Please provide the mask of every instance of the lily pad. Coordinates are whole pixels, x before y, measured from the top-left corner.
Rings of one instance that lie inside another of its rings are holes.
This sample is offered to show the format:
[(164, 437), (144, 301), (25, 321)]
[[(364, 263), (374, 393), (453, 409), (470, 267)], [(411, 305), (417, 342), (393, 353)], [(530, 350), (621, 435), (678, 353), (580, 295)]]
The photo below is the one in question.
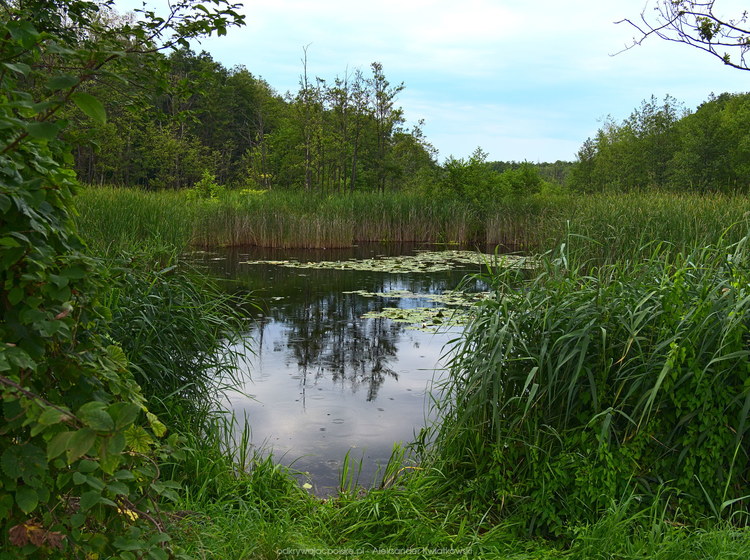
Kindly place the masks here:
[(323, 269), (369, 271), (399, 274), (406, 273), (428, 273), (448, 271), (461, 266), (475, 265), (484, 266), (501, 266), (527, 268), (533, 267), (533, 259), (515, 255), (503, 255), (499, 256), (470, 251), (450, 250), (446, 251), (423, 251), (409, 256), (379, 256), (369, 259), (355, 259), (339, 261), (312, 261), (306, 262), (294, 260), (277, 261), (261, 260), (243, 261), (239, 264), (253, 265), (258, 264), (268, 264), (292, 268), (311, 269)]

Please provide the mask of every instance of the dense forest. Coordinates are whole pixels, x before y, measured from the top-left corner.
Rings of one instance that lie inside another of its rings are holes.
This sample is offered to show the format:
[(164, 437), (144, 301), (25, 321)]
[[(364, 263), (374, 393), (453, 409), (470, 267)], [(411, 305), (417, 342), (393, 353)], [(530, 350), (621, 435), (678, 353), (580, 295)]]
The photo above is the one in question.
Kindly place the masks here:
[(191, 187), (207, 173), (220, 185), (254, 189), (303, 189), (321, 193), (399, 190), (449, 190), (464, 195), (464, 185), (473, 182), (479, 172), (483, 192), (471, 195), (478, 199), (510, 193), (538, 191), (542, 181), (563, 185), (571, 164), (567, 162), (533, 164), (518, 162), (486, 162), (487, 154), (478, 148), (468, 159), (449, 157), (443, 166), (438, 164), (438, 153), (423, 134), (421, 122), (409, 128), (397, 98), (405, 84), (390, 84), (381, 63), (373, 62), (367, 73), (358, 68), (330, 80), (309, 76), (304, 57), (298, 92), (282, 94), (242, 65), (228, 69), (205, 52), (198, 54), (184, 47), (169, 54), (154, 54), (150, 63), (160, 71), (147, 73), (141, 68), (125, 68), (122, 74), (130, 78), (114, 84), (103, 80), (88, 89), (105, 102), (107, 124), (91, 123), (71, 110), (70, 119), (76, 121), (67, 131), (67, 138), (73, 145), (77, 175), (84, 183), (137, 186), (153, 190)]
[(228, 69), (205, 52), (198, 54), (185, 46), (168, 54), (153, 54), (148, 67), (123, 68), (117, 84), (101, 80), (88, 89), (106, 103), (107, 123), (93, 123), (71, 110), (67, 139), (74, 145), (75, 168), (83, 183), (137, 186), (153, 190), (191, 187), (207, 174), (219, 185), (255, 189), (302, 189), (321, 193), (406, 190), (459, 195), (480, 202), (562, 188), (580, 192), (627, 191), (653, 188), (686, 191), (746, 191), (750, 183), (750, 130), (746, 125), (750, 111), (750, 94), (714, 94), (693, 112), (671, 96), (647, 99), (621, 123), (608, 116), (594, 137), (585, 140), (574, 162), (543, 163), (487, 161), (488, 154), (478, 147), (468, 158), (447, 157), (440, 165), (437, 152), (422, 132), (422, 121), (409, 128), (398, 98), (405, 84), (391, 84), (381, 63), (373, 62), (367, 72), (356, 69), (330, 79), (309, 76), (305, 52), (297, 92), (280, 95), (270, 84), (241, 65)]
[(693, 112), (687, 110), (671, 96), (666, 96), (661, 103), (654, 97), (646, 101), (620, 124), (608, 117), (594, 137), (587, 140), (578, 153), (578, 161), (572, 172), (569, 185), (575, 190), (584, 192), (619, 191), (654, 188), (698, 192), (747, 192), (750, 182), (750, 94), (725, 94), (712, 95)]
[(372, 63), (369, 75), (359, 69), (330, 81), (309, 77), (304, 68), (298, 93), (279, 95), (270, 85), (241, 66), (228, 69), (204, 52), (198, 55), (183, 47), (158, 60), (164, 76), (145, 87), (139, 78), (100, 95), (106, 102), (108, 121), (105, 126), (74, 127), (70, 139), (76, 146), (76, 170), (84, 182), (136, 185), (151, 189), (191, 187), (207, 171), (221, 184), (254, 188), (301, 188), (324, 192), (385, 189), (408, 185), (432, 176), (436, 169), (435, 152), (423, 136), (419, 125), (407, 130), (402, 112), (395, 99), (404, 86), (390, 84), (380, 63)]

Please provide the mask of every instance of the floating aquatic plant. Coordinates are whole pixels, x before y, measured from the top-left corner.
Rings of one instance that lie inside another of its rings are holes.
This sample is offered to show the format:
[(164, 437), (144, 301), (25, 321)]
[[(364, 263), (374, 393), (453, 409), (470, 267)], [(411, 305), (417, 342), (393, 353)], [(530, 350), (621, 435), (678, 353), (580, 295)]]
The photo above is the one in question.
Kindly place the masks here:
[(274, 265), (293, 268), (369, 271), (399, 274), (400, 273), (429, 273), (449, 271), (459, 267), (472, 265), (487, 266), (499, 266), (529, 268), (533, 266), (533, 260), (529, 258), (515, 255), (504, 255), (500, 256), (470, 251), (450, 250), (452, 251), (425, 251), (419, 252), (414, 255), (394, 256), (379, 256), (369, 259), (354, 259), (348, 260), (307, 262), (295, 260), (272, 261), (266, 260), (250, 260), (239, 263), (251, 265), (259, 264)]

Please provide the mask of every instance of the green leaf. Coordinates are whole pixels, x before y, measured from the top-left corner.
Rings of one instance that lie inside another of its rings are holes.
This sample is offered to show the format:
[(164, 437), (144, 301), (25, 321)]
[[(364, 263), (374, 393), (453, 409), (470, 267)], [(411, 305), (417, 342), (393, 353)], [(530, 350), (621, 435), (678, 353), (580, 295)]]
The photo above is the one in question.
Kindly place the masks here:
[(52, 90), (57, 90), (68, 89), (78, 84), (79, 82), (78, 78), (72, 75), (68, 74), (63, 74), (61, 75), (55, 76), (49, 79), (46, 84), (46, 87)]
[(110, 406), (107, 410), (109, 414), (113, 419), (115, 424), (115, 429), (120, 430), (132, 424), (136, 419), (141, 410), (141, 407), (132, 403), (119, 402)]
[(87, 481), (87, 476), (85, 474), (75, 471), (72, 478), (74, 484), (79, 485), (83, 484)]
[(23, 299), (24, 293), (24, 289), (20, 286), (16, 286), (12, 289), (11, 289), (7, 296), (9, 301), (11, 305), (15, 306)]
[[(103, 472), (111, 475), (120, 464), (123, 458), (119, 453), (115, 454), (109, 454), (103, 453), (100, 459), (100, 467)], [(122, 437), (124, 443), (124, 436), (121, 434), (117, 434)]]
[(169, 557), (167, 552), (161, 548), (151, 548), (148, 553), (149, 557), (155, 560), (168, 560)]
[(115, 475), (112, 477), (116, 480), (123, 480), (130, 481), (135, 480), (135, 475), (131, 471), (127, 470), (120, 470), (113, 474)]
[(143, 428), (139, 426), (130, 426), (126, 431), (125, 435), (127, 444), (133, 451), (140, 453), (147, 453), (149, 450), (153, 440)]
[(86, 511), (95, 505), (101, 502), (102, 497), (100, 491), (93, 490), (83, 493), (80, 500), (80, 507), (82, 511)]
[(30, 513), (37, 507), (39, 499), (36, 490), (27, 486), (21, 486), (16, 492), (16, 502), (21, 510), (26, 514)]
[(59, 131), (57, 124), (45, 121), (40, 122), (32, 122), (27, 125), (27, 130), (30, 136), (34, 138), (46, 140), (53, 140), (57, 135)]
[(105, 403), (95, 401), (87, 403), (80, 408), (78, 412), (79, 417), (90, 427), (95, 430), (105, 432), (114, 430), (115, 424), (113, 419), (105, 410), (106, 406)]
[(5, 476), (13, 480), (18, 479), (22, 473), (15, 448), (14, 447), (10, 447), (5, 449), (5, 450), (0, 458), (0, 465)]
[(0, 458), (3, 472), (11, 479), (16, 479), (22, 477), (27, 484), (33, 483), (35, 479), (44, 474), (47, 467), (47, 463), (44, 453), (37, 446), (30, 443), (24, 443), (26, 444), (10, 447), (5, 450)]
[(48, 461), (53, 459), (63, 453), (68, 447), (70, 440), (75, 432), (72, 431), (65, 431), (67, 432), (62, 432), (53, 437), (47, 445), (47, 457)]
[(48, 52), (56, 54), (71, 55), (75, 54), (75, 51), (62, 46), (52, 41), (47, 43), (46, 47)]
[(150, 412), (147, 412), (147, 418), (151, 428), (155, 435), (160, 438), (164, 437), (166, 435), (167, 429), (165, 425), (159, 420), (157, 416)]
[(84, 459), (86, 460), (81, 460), (77, 467), (78, 472), (85, 473), (90, 473), (94, 472), (100, 468), (98, 462)]
[(101, 492), (105, 487), (105, 483), (101, 479), (91, 475), (87, 475), (86, 478), (86, 483), (91, 487), (99, 492)]
[(3, 63), (3, 67), (4, 66), (14, 72), (24, 75), (22, 76), (27, 76), (31, 70), (31, 67), (24, 63), (19, 62), (15, 63)]
[(124, 435), (121, 431), (112, 436), (107, 443), (107, 452), (111, 454), (118, 454), (122, 452), (126, 446), (126, 440)]
[(119, 495), (129, 495), (129, 488), (125, 484), (121, 482), (114, 481), (107, 484), (107, 489), (113, 493)]
[(53, 425), (60, 422), (65, 419), (69, 418), (69, 415), (65, 411), (55, 408), (49, 407), (41, 414), (38, 420), (39, 423), (48, 426)]
[(73, 433), (66, 450), (66, 456), (68, 464), (71, 464), (89, 451), (96, 441), (96, 432), (89, 428), (83, 428)]
[(91, 95), (83, 92), (76, 92), (71, 97), (80, 110), (96, 122), (100, 124), (106, 124), (106, 112), (104, 106), (98, 99)]

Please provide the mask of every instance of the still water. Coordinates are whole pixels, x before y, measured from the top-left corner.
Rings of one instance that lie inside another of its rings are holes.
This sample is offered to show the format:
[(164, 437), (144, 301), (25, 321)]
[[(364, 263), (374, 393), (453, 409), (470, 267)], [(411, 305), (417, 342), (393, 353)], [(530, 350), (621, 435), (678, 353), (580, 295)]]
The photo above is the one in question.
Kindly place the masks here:
[[(310, 261), (344, 261), (396, 255), (411, 255), (436, 248), (411, 245), (389, 246), (369, 244), (345, 250), (229, 250), (204, 256), (212, 272), (252, 292), (261, 307), (245, 336), (241, 386), (227, 395), (230, 406), (240, 420), (246, 418), (251, 431), (253, 446), (274, 454), (276, 460), (304, 473), (318, 496), (333, 493), (338, 484), (341, 466), (346, 453), (363, 463), (359, 483), (367, 487), (375, 481), (379, 465), (385, 465), (396, 442), (410, 443), (429, 416), (429, 392), (433, 381), (441, 379), (448, 349), (460, 333), (460, 327), (441, 327), (435, 332), (423, 332), (421, 323), (403, 323), (381, 316), (369, 317), (386, 307), (406, 310), (441, 306), (429, 297), (455, 288), (467, 274), (479, 271), (479, 265), (465, 265), (449, 271), (412, 273), (284, 267), (289, 260)], [(472, 290), (480, 290), (483, 286), (474, 284)]]

